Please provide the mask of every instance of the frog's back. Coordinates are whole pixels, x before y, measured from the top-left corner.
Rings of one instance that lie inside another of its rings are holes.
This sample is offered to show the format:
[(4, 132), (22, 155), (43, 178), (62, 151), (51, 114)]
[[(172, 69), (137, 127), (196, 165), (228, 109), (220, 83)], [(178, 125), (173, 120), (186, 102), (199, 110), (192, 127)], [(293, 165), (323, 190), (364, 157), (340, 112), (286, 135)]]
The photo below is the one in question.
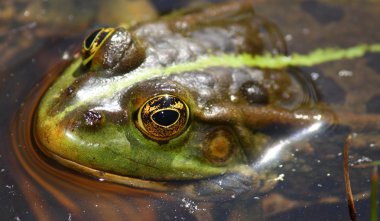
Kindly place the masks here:
[(130, 28), (131, 32), (141, 41), (146, 49), (146, 61), (141, 67), (151, 66), (155, 67), (194, 61), (203, 56), (211, 55), (248, 53), (249, 54), (260, 54), (266, 51), (273, 53), (286, 53), (286, 47), (278, 30), (262, 18), (255, 15), (251, 4), (232, 2), (222, 7), (218, 6), (204, 8), (200, 8), (196, 11), (177, 17), (169, 16), (155, 22), (136, 26)]

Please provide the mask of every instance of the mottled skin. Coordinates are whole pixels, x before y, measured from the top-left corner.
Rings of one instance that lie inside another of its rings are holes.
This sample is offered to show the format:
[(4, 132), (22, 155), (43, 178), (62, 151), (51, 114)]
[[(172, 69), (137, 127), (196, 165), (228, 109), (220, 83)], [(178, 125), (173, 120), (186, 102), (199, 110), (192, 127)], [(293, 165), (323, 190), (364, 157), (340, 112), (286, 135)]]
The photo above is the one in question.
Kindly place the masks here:
[[(45, 154), (74, 169), (88, 173), (94, 176), (130, 185), (159, 189), (163, 189), (172, 181), (202, 180), (191, 186), (204, 190), (205, 195), (220, 190), (236, 192), (256, 191), (272, 183), (275, 175), (262, 168), (253, 166), (263, 154), (264, 147), (271, 142), (271, 128), (286, 126), (299, 128), (315, 121), (313, 111), (307, 111), (315, 105), (316, 97), (312, 85), (295, 70), (265, 70), (246, 67), (197, 67), (196, 63), (199, 59), (226, 54), (260, 54), (268, 51), (272, 53), (287, 53), (281, 35), (265, 20), (255, 15), (250, 5), (231, 3), (187, 13), (166, 17), (154, 22), (140, 24), (126, 28), (116, 28), (110, 37), (106, 39), (87, 64), (82, 63), (88, 56), (76, 58), (63, 72), (60, 78), (51, 86), (42, 99), (36, 115), (35, 131), (41, 148)], [(151, 98), (165, 94), (177, 97), (189, 107), (189, 120), (174, 137), (164, 140), (152, 139), (140, 129), (137, 120), (140, 107)], [(178, 65), (195, 63), (193, 68), (183, 70)], [(209, 181), (203, 178), (218, 177)]]

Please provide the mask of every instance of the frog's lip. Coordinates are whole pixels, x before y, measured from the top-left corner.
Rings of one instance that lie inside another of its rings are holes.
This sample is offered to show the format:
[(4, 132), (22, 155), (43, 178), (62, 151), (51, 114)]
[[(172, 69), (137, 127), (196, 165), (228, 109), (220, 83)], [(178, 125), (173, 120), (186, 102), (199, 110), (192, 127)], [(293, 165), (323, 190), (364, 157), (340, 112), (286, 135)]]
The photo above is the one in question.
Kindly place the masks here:
[(50, 152), (51, 151), (46, 150), (49, 156), (68, 168), (73, 168), (80, 172), (96, 178), (100, 181), (105, 182), (112, 182), (135, 188), (146, 189), (159, 192), (170, 192), (188, 196), (195, 200), (225, 200), (232, 199), (236, 197), (254, 194), (260, 192), (264, 189), (268, 188), (268, 185), (262, 185), (262, 180), (268, 181), (268, 179), (275, 181), (275, 179), (267, 175), (260, 175), (249, 166), (239, 166), (230, 171), (225, 174), (220, 175), (203, 179), (199, 179), (183, 181), (171, 180), (173, 181), (163, 181), (149, 180), (125, 176), (99, 170), (88, 167)]
[(89, 175), (103, 181), (110, 181), (122, 184), (133, 187), (148, 189), (159, 191), (167, 191), (171, 189), (167, 182), (159, 181), (144, 180), (142, 179), (130, 177), (123, 176), (107, 172), (102, 171), (85, 166), (76, 162), (52, 153), (47, 149), (49, 156), (68, 168), (74, 168), (78, 171)]

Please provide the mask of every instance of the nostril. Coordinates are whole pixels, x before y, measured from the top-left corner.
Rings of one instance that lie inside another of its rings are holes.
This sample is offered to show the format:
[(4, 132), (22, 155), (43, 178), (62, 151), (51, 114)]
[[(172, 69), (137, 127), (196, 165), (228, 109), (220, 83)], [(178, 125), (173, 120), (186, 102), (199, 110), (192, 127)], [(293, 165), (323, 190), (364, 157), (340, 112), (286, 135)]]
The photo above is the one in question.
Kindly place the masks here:
[(95, 126), (93, 127), (100, 126), (104, 121), (104, 117), (101, 113), (94, 111), (90, 110), (83, 114), (84, 122), (86, 126)]
[(233, 138), (232, 134), (228, 131), (224, 129), (218, 129), (211, 132), (207, 135), (202, 149), (203, 151), (204, 156), (212, 163), (221, 163), (225, 162), (229, 159), (232, 154), (234, 149), (233, 146)]

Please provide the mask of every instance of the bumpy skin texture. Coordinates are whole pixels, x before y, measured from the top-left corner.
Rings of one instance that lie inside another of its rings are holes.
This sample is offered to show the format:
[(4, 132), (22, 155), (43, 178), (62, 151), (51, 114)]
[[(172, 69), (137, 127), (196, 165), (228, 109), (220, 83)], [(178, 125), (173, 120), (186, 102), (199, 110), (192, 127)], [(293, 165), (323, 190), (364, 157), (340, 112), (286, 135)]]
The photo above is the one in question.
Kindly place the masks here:
[[(228, 185), (244, 187), (240, 183), (259, 183), (270, 175), (263, 173), (259, 176), (255, 170), (247, 165), (254, 164), (266, 143), (270, 140), (268, 127), (283, 116), (313, 104), (312, 93), (303, 87), (304, 83), (297, 74), (283, 71), (262, 70), (245, 67), (234, 68), (213, 66), (207, 67), (194, 67), (190, 70), (183, 71), (177, 66), (194, 63), (198, 60), (210, 56), (245, 53), (258, 54), (268, 51), (272, 53), (284, 53), (286, 50), (280, 35), (268, 22), (256, 16), (250, 7), (232, 3), (232, 7), (214, 7), (178, 16), (170, 16), (155, 22), (136, 25), (127, 29), (118, 27), (96, 53), (91, 63), (85, 66), (81, 65), (81, 58), (75, 59), (44, 95), (36, 115), (35, 131), (42, 150), (49, 156), (72, 168), (86, 172), (93, 169), (97, 172), (91, 174), (101, 177), (106, 173), (135, 178), (161, 181), (184, 180), (193, 180), (238, 172), (247, 176), (248, 181), (234, 177)], [(165, 142), (152, 139), (141, 131), (137, 125), (139, 108), (148, 100), (157, 95), (168, 94), (179, 98), (189, 106), (189, 120), (179, 134)], [(294, 124), (289, 120), (283, 120), (282, 125)], [(280, 117), (274, 117), (279, 112)]]

